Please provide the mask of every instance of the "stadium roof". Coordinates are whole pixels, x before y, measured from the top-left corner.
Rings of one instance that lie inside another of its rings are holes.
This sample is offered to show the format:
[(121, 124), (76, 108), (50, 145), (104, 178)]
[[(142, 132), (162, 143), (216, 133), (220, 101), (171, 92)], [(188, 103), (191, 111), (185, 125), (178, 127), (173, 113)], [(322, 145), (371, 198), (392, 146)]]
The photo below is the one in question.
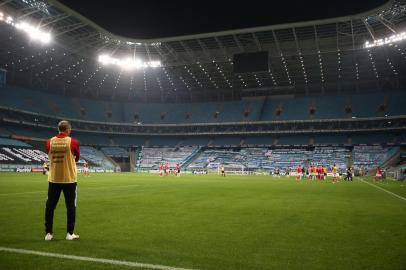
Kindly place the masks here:
[[(251, 28), (184, 36), (155, 39), (131, 39), (112, 34), (88, 19), (55, 0), (5, 0), (0, 3), (0, 12), (12, 16), (15, 22), (24, 20), (40, 25), (41, 29), (50, 30), (54, 39), (49, 45), (39, 45), (29, 41), (27, 37), (9, 24), (0, 22), (0, 35), (5, 38), (0, 39), (0, 59), (9, 73), (9, 81), (20, 84), (56, 92), (104, 97), (121, 97), (152, 100), (162, 100), (174, 99), (185, 100), (205, 98), (212, 99), (234, 98), (247, 95), (296, 93), (300, 94), (357, 91), (375, 88), (398, 88), (405, 85), (406, 50), (405, 42), (389, 42), (383, 46), (365, 47), (366, 40), (373, 44), (373, 41), (406, 31), (406, 0), (392, 0), (377, 8), (355, 15), (321, 20)], [(233, 55), (237, 53), (268, 51), (270, 56), (270, 69), (265, 72), (238, 74), (233, 73)], [(96, 61), (101, 53), (116, 58), (135, 57), (148, 61), (160, 61), (163, 66), (159, 68), (127, 71), (115, 66), (105, 66)]]

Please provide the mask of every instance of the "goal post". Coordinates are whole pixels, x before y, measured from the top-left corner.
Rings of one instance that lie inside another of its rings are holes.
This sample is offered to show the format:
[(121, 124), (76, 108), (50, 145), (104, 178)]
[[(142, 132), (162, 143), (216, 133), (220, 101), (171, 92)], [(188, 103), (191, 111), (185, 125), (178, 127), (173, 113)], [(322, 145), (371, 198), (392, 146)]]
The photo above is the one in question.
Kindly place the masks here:
[[(244, 166), (239, 167), (237, 166), (224, 166), (226, 176), (227, 175), (249, 175), (250, 173), (250, 171), (245, 170)], [(217, 169), (217, 174), (220, 175), (221, 175), (221, 165), (219, 165)]]

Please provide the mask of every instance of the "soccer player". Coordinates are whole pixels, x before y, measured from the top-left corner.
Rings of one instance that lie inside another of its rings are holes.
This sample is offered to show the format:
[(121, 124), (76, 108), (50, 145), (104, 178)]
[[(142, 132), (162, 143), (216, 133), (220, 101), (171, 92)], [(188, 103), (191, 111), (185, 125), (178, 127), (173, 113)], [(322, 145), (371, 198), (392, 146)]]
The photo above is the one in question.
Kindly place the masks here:
[(168, 162), (166, 162), (165, 167), (165, 176), (168, 176), (169, 174), (169, 166)]
[(160, 163), (159, 168), (159, 174), (161, 178), (163, 175), (163, 165), (164, 164)]
[(178, 162), (176, 165), (176, 176), (179, 177), (180, 175), (180, 171), (181, 173), (180, 169), (181, 171), (180, 166)]
[(315, 165), (313, 163), (311, 166), (310, 172), (311, 170), (311, 179), (314, 180), (316, 179), (317, 171), (317, 169)]
[(85, 176), (89, 176), (89, 170), (88, 163), (86, 160), (84, 163), (84, 174)]
[(353, 180), (352, 177), (353, 179), (352, 174), (352, 168), (350, 167), (348, 167), (346, 173), (346, 175), (345, 180), (347, 181), (351, 181)]
[(382, 180), (382, 169), (379, 167), (378, 166), (375, 177), (375, 181), (379, 181)]
[(338, 174), (336, 164), (334, 164), (332, 168), (333, 179), (332, 183), (334, 184), (334, 183), (338, 182)]
[(74, 233), (75, 220), (76, 214), (77, 190), (77, 170), (76, 163), (79, 159), (80, 155), (79, 144), (77, 140), (70, 137), (71, 131), (71, 124), (67, 121), (63, 120), (58, 123), (59, 134), (53, 137), (47, 141), (46, 147), (50, 164), (50, 168), (48, 176), (48, 180), (49, 184), (48, 189), (48, 197), (46, 202), (45, 217), (45, 240), (48, 241), (53, 239), (53, 221), (54, 211), (57, 205), (61, 192), (64, 193), (66, 209), (67, 209), (67, 231), (66, 240), (76, 240), (80, 237)]
[(323, 180), (326, 180), (327, 178), (327, 166), (323, 166)]
[(302, 169), (301, 165), (298, 165), (297, 169), (296, 170), (297, 175), (296, 176), (296, 180), (299, 181), (302, 179)]
[(322, 176), (322, 169), (321, 165), (319, 165), (316, 167), (317, 175), (317, 180), (320, 181)]
[(221, 167), (221, 176), (225, 177), (226, 176), (225, 173), (225, 169), (223, 165)]

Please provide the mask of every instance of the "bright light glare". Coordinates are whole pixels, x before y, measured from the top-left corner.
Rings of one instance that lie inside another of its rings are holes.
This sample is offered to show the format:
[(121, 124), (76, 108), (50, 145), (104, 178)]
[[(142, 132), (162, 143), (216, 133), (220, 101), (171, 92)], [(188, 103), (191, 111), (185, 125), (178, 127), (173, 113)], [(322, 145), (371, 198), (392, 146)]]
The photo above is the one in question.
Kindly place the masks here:
[(20, 22), (16, 24), (15, 23), (15, 27), (20, 30), (26, 32), (32, 40), (36, 40), (41, 42), (45, 44), (49, 43), (51, 40), (51, 36), (49, 32), (45, 32), (41, 30), (37, 27), (31, 25), (26, 22)]
[(98, 61), (104, 65), (115, 65), (121, 67), (122, 69), (129, 70), (148, 68), (154, 68), (161, 67), (162, 65), (160, 61), (156, 61), (144, 62), (140, 59), (133, 59), (129, 57), (128, 57), (121, 59), (115, 58), (110, 56), (106, 54), (103, 54), (98, 57)]
[(400, 32), (402, 33), (392, 35), (388, 37), (382, 38), (384, 39), (379, 39), (375, 40), (371, 43), (368, 41), (365, 42), (364, 47), (364, 48), (368, 48), (381, 46), (392, 43), (401, 41), (406, 39), (406, 32)]
[(52, 38), (50, 33), (42, 30), (39, 27), (35, 26), (23, 21), (17, 22), (14, 21), (13, 17), (10, 16), (0, 11), (0, 21), (4, 21), (5, 23), (13, 26), (19, 30), (27, 33), (31, 39), (46, 44), (50, 43)]

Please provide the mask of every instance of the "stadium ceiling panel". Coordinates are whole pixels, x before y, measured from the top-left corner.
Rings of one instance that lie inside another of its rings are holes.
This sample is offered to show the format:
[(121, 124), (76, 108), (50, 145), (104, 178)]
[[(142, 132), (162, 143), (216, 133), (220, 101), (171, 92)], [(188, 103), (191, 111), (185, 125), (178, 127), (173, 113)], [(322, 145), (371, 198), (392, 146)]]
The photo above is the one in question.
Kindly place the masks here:
[[(8, 72), (9, 81), (36, 88), (68, 94), (138, 98), (162, 99), (169, 96), (180, 97), (232, 95), (236, 97), (244, 95), (270, 93), (316, 93), (334, 91), (359, 91), (372, 85), (379, 87), (384, 84), (397, 88), (406, 86), (404, 80), (406, 69), (405, 42), (395, 42), (405, 38), (400, 34), (406, 31), (406, 0), (392, 0), (375, 9), (351, 16), (304, 22), (158, 39), (132, 39), (121, 37), (107, 31), (86, 18), (55, 0), (5, 0), (0, 3), (0, 34), (0, 58), (2, 65)], [(235, 53), (269, 51), (269, 71), (244, 74), (233, 74), (232, 60)], [(36, 44), (13, 26), (22, 21), (40, 25), (39, 29), (50, 31), (53, 40), (48, 44)], [(107, 62), (97, 62), (101, 54), (110, 56)], [(154, 71), (149, 63), (160, 61), (160, 66)], [(15, 23), (6, 23), (7, 16), (11, 16)], [(394, 35), (400, 35), (392, 39), (378, 41)], [(136, 63), (134, 58), (141, 59)]]

